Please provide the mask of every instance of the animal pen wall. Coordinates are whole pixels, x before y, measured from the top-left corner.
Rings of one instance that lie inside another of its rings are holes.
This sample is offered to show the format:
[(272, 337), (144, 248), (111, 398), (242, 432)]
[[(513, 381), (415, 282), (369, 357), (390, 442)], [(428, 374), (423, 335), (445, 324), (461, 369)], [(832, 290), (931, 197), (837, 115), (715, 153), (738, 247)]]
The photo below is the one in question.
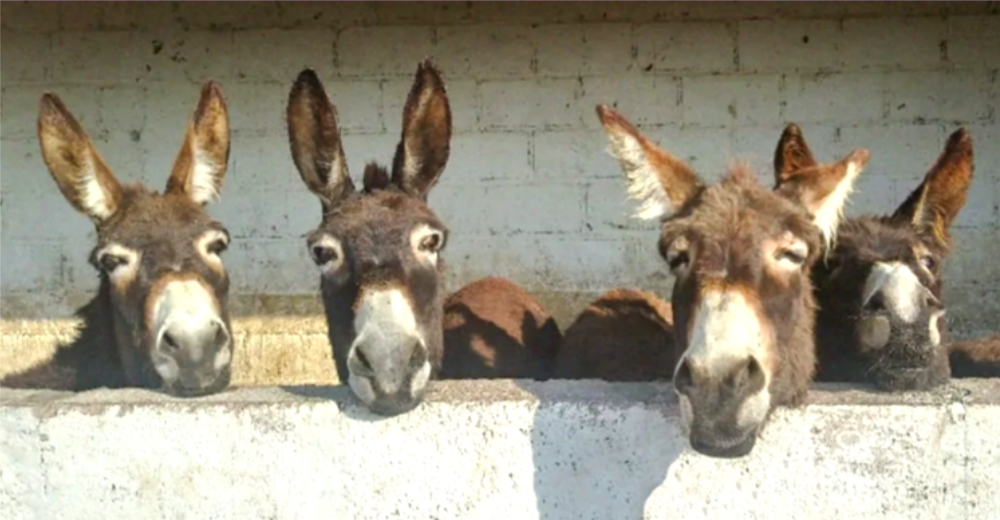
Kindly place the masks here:
[(50, 355), (56, 338), (71, 333), (73, 310), (86, 301), (98, 280), (87, 260), (93, 241), (93, 226), (65, 202), (41, 161), (35, 129), (39, 96), (47, 89), (58, 93), (87, 128), (102, 154), (122, 180), (163, 185), (202, 80), (220, 81), (232, 115), (232, 156), (221, 203), (209, 210), (230, 228), (234, 241), (226, 255), (243, 354), (237, 360), (237, 381), (326, 381), (329, 356), (317, 293), (318, 275), (307, 254), (303, 236), (319, 224), (320, 206), (298, 178), (289, 151), (283, 112), (292, 80), (302, 67), (315, 67), (339, 110), (348, 162), (356, 177), (368, 160), (390, 161), (401, 129), (401, 108), (418, 60), (430, 55), (443, 69), (454, 114), (455, 133), (449, 165), (429, 201), (453, 232), (446, 253), (450, 288), (489, 274), (509, 277), (538, 295), (564, 326), (595, 293), (616, 286), (646, 287), (667, 295), (672, 283), (655, 249), (656, 227), (630, 219), (621, 175), (593, 109), (598, 102), (613, 104), (653, 138), (713, 179), (733, 160), (746, 159), (767, 178), (772, 154), (785, 122), (798, 122), (821, 161), (864, 146), (874, 154), (851, 199), (849, 214), (890, 212), (914, 188), (939, 154), (947, 134), (964, 124), (975, 141), (976, 176), (967, 203), (954, 226), (957, 246), (946, 266), (948, 321), (954, 336), (965, 337), (1000, 329), (1000, 131), (1000, 20), (995, 3), (824, 3), (820, 4), (574, 3), (323, 3), (155, 3), (2, 3), (2, 254), (3, 364), (5, 373)]
[[(303, 67), (315, 68), (338, 108), (349, 166), (356, 177), (368, 160), (389, 161), (399, 136), (402, 105), (418, 60), (431, 56), (444, 72), (455, 121), (451, 160), (429, 202), (453, 231), (445, 252), (450, 288), (486, 275), (507, 276), (537, 294), (565, 326), (594, 294), (615, 286), (644, 287), (667, 295), (672, 281), (656, 251), (656, 227), (629, 219), (623, 180), (593, 110), (597, 103), (611, 103), (649, 135), (714, 180), (730, 160), (745, 159), (767, 179), (774, 147), (786, 122), (798, 122), (821, 161), (865, 146), (873, 155), (852, 196), (848, 214), (890, 212), (916, 187), (954, 129), (968, 127), (975, 144), (975, 181), (953, 230), (957, 245), (946, 265), (947, 318), (953, 336), (969, 337), (1000, 329), (1000, 23), (997, 3), (276, 3), (2, 3), (0, 162), (0, 284), (3, 333), (0, 372), (10, 374), (52, 354), (56, 341), (72, 333), (72, 313), (97, 287), (97, 274), (86, 262), (93, 243), (93, 226), (67, 204), (44, 168), (35, 132), (39, 96), (47, 89), (61, 95), (120, 179), (163, 186), (202, 80), (219, 80), (232, 117), (232, 156), (221, 202), (209, 209), (233, 234), (228, 253), (237, 341), (235, 384), (328, 383), (334, 379), (314, 268), (302, 237), (319, 223), (320, 205), (302, 184), (291, 161), (283, 115), (291, 81)], [(80, 395), (15, 393), (4, 405), (0, 503), (20, 519), (75, 512), (78, 518), (293, 518), (324, 517), (625, 518), (646, 517), (768, 518), (987, 518), (999, 511), (996, 384), (973, 382), (922, 397), (817, 391), (808, 408), (781, 412), (755, 455), (738, 464), (683, 455), (675, 404), (665, 385), (494, 382), (439, 384), (423, 407), (397, 420), (371, 420), (345, 390), (246, 390), (183, 403), (144, 392), (96, 392)], [(179, 449), (177, 439), (199, 439)]]

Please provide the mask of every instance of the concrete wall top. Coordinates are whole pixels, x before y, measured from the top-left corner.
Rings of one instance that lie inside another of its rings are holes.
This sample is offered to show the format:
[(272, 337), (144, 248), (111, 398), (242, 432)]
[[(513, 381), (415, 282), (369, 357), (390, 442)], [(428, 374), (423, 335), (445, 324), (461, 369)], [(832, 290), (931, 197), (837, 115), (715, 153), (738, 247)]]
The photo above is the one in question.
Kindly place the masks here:
[(847, 213), (889, 212), (906, 197), (936, 158), (948, 133), (965, 124), (976, 142), (976, 180), (954, 230), (958, 246), (947, 263), (946, 297), (952, 329), (960, 336), (1000, 330), (1000, 206), (1000, 148), (987, 145), (1000, 140), (1000, 19), (995, 2), (883, 2), (771, 3), (629, 2), (209, 3), (94, 3), (2, 2), (1, 144), (2, 150), (0, 277), (5, 317), (66, 318), (94, 289), (97, 279), (86, 258), (93, 243), (92, 225), (64, 202), (40, 159), (34, 128), (38, 99), (44, 89), (58, 93), (90, 133), (100, 151), (121, 178), (162, 187), (202, 81), (210, 77), (220, 81), (232, 114), (232, 161), (221, 201), (209, 211), (228, 225), (235, 240), (225, 258), (232, 275), (236, 314), (321, 312), (314, 299), (317, 277), (301, 237), (319, 224), (319, 205), (298, 179), (290, 159), (283, 117), (289, 86), (301, 67), (315, 67), (339, 108), (348, 163), (357, 176), (367, 160), (388, 161), (398, 138), (402, 106), (417, 60), (430, 55), (443, 69), (456, 121), (451, 160), (429, 202), (454, 232), (445, 253), (452, 287), (484, 275), (504, 275), (535, 291), (555, 293), (543, 302), (554, 307), (559, 295), (592, 294), (619, 284), (668, 292), (670, 284), (649, 225), (629, 219), (622, 180), (593, 111), (598, 102), (614, 104), (651, 136), (712, 179), (722, 173), (729, 160), (742, 157), (763, 173), (785, 122), (799, 122), (821, 161), (867, 146), (873, 153)]
[(636, 518), (731, 519), (959, 519), (1000, 517), (1000, 441), (1000, 381), (966, 380), (930, 393), (896, 394), (875, 393), (841, 385), (818, 385), (803, 408), (777, 411), (750, 457), (732, 460), (710, 459), (690, 451), (680, 428), (676, 402), (668, 385), (586, 382), (440, 382), (433, 386), (426, 403), (411, 413), (391, 419), (375, 417), (363, 409), (344, 387), (246, 388), (195, 400), (179, 400), (144, 391), (97, 391), (80, 394), (4, 390), (0, 400), (0, 422), (3, 434), (0, 467), (0, 503), (7, 518), (323, 518), (632, 519)]

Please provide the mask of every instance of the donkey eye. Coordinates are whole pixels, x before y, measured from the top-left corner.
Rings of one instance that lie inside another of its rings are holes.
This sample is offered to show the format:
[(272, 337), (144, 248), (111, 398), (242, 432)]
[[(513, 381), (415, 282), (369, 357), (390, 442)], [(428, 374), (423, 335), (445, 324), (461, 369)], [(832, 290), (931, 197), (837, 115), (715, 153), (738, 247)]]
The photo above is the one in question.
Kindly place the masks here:
[(690, 261), (689, 249), (690, 245), (688, 239), (682, 235), (669, 242), (662, 239), (660, 240), (661, 255), (665, 249), (664, 256), (668, 264), (671, 271), (676, 271), (688, 265)]
[(310, 253), (313, 260), (316, 265), (321, 266), (337, 259), (337, 253), (334, 248), (323, 244), (315, 244), (310, 249)]
[(220, 238), (209, 243), (207, 247), (207, 251), (211, 254), (218, 255), (227, 250), (228, 246), (228, 242), (224, 239)]
[(787, 261), (797, 265), (800, 265), (804, 263), (806, 259), (806, 255), (801, 250), (789, 249), (785, 249), (779, 251), (776, 257), (777, 260), (782, 261)]
[(673, 272), (684, 267), (689, 263), (689, 257), (687, 251), (677, 251), (668, 253), (667, 260), (669, 267)]
[(309, 238), (307, 242), (309, 254), (315, 264), (319, 267), (325, 270), (339, 270), (345, 258), (342, 242), (330, 235), (325, 233), (321, 233)]
[(104, 254), (99, 257), (98, 262), (100, 269), (107, 273), (111, 273), (119, 267), (128, 263), (128, 259), (123, 256), (111, 254)]
[(934, 258), (928, 255), (920, 256), (919, 262), (928, 270), (933, 270), (937, 264)]
[(423, 251), (430, 252), (434, 252), (440, 249), (443, 239), (441, 233), (432, 233), (421, 239), (418, 247)]

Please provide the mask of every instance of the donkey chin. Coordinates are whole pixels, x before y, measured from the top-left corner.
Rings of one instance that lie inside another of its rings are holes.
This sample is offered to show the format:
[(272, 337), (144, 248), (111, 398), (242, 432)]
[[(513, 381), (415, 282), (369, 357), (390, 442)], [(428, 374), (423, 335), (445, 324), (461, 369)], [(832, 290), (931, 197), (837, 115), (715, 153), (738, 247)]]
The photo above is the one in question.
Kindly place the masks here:
[(153, 307), (155, 319), (155, 343), (150, 356), (153, 368), (162, 380), (162, 389), (168, 393), (180, 397), (192, 397), (215, 393), (227, 387), (231, 378), (231, 365), (233, 346), (232, 336), (226, 319), (217, 312), (218, 304), (202, 285), (194, 281), (174, 281), (167, 284), (160, 297)]
[(859, 317), (859, 341), (865, 354), (871, 360), (868, 378), (878, 389), (886, 391), (925, 390), (947, 383), (949, 378), (949, 368), (947, 362), (947, 354), (941, 342), (940, 327), (944, 311), (927, 309), (913, 322), (908, 322), (888, 312), (865, 313)]
[(704, 412), (696, 413), (691, 398), (685, 395), (679, 396), (680, 407), (683, 427), (687, 434), (692, 449), (703, 455), (716, 458), (738, 458), (748, 455), (754, 448), (758, 435), (770, 414), (770, 403), (769, 394), (766, 388), (740, 402), (722, 402), (713, 398), (714, 406), (702, 408)]
[[(411, 411), (421, 403), (431, 375), (431, 365), (427, 361), (413, 360), (407, 364), (407, 370), (395, 370), (390, 367), (378, 374), (368, 367), (355, 367), (354, 356), (349, 359), (350, 374), (348, 380), (349, 386), (358, 398), (374, 413), (385, 416), (399, 415)], [(415, 347), (414, 352), (426, 352), (425, 348)]]
[(427, 345), (413, 329), (401, 329), (394, 323), (387, 323), (374, 320), (362, 332), (352, 346), (348, 356), (349, 385), (357, 397), (374, 413), (386, 416), (403, 414), (417, 407), (422, 400), (432, 374)]

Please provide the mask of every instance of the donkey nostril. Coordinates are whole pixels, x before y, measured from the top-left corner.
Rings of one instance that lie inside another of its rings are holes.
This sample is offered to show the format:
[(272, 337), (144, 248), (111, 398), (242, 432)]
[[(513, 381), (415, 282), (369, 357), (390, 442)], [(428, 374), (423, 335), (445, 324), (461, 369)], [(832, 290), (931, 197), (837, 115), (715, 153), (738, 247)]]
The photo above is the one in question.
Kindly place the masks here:
[(736, 371), (731, 382), (732, 386), (735, 390), (750, 393), (758, 391), (763, 387), (765, 380), (763, 369), (755, 357), (749, 356), (746, 362), (741, 366)]
[(227, 331), (216, 323), (212, 324), (215, 328), (214, 343), (217, 346), (223, 346), (228, 342), (229, 338)]
[(358, 361), (362, 366), (365, 369), (369, 371), (374, 371), (372, 366), (370, 362), (360, 349), (355, 351), (355, 356)]
[(179, 345), (173, 336), (168, 332), (164, 332), (162, 339), (162, 349), (165, 353), (169, 354), (173, 354), (177, 353), (180, 349)]
[(411, 368), (417, 369), (424, 366), (427, 361), (428, 357), (427, 351), (420, 344), (416, 344), (413, 349), (410, 358), (409, 363)]
[(875, 293), (869, 300), (864, 307), (866, 311), (873, 312), (881, 312), (886, 310), (885, 302), (884, 297), (881, 293)]
[(674, 385), (677, 392), (681, 394), (687, 395), (693, 387), (693, 376), (689, 364), (686, 360), (682, 360), (677, 372), (674, 377)]

